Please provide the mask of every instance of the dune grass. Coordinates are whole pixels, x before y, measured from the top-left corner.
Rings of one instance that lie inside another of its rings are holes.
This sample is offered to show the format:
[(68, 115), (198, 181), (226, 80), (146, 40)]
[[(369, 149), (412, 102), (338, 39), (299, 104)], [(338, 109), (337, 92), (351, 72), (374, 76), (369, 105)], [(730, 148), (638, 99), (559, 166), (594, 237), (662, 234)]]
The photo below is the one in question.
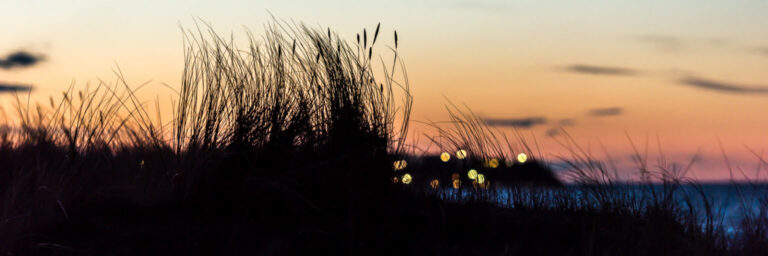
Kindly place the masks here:
[(412, 163), (410, 169), (393, 172), (393, 162), (415, 155), (406, 143), (412, 100), (405, 68), (397, 52), (398, 40), (396, 32), (388, 51), (393, 59), (381, 59), (376, 53), (384, 34), (379, 27), (360, 33), (352, 44), (328, 30), (275, 21), (267, 27), (264, 37), (250, 36), (245, 47), (218, 35), (206, 25), (184, 32), (184, 68), (172, 119), (165, 120), (134, 92), (144, 86), (130, 87), (117, 70), (118, 83), (101, 82), (76, 91), (72, 85), (58, 101), (52, 98), (46, 106), (17, 100), (16, 118), (8, 118), (0, 133), (0, 252), (21, 255), (243, 254), (361, 254), (365, 255), (430, 254), (467, 255), (507, 254), (568, 255), (752, 255), (767, 253), (768, 201), (744, 218), (738, 236), (727, 235), (702, 190), (684, 191), (682, 185), (698, 186), (695, 181), (685, 180), (678, 170), (663, 165), (653, 171), (640, 153), (636, 154), (638, 170), (658, 183), (621, 184), (606, 165), (595, 161), (572, 140), (563, 143), (572, 149), (572, 155), (564, 159), (576, 184), (564, 186), (547, 169), (541, 154), (519, 134), (513, 141), (469, 112), (449, 104), (450, 126), (433, 123), (438, 135), (429, 138), (442, 150), (452, 152), (461, 148), (471, 153), (462, 163), (494, 176), (486, 162), (490, 158), (505, 164), (521, 151), (531, 156), (528, 164), (510, 164), (502, 168), (517, 168), (556, 182), (557, 186), (544, 187), (515, 184), (503, 190), (490, 186), (470, 186), (465, 178), (461, 189), (453, 190), (448, 180), (433, 188), (422, 183), (403, 184), (392, 180), (407, 171), (428, 173), (437, 167)]

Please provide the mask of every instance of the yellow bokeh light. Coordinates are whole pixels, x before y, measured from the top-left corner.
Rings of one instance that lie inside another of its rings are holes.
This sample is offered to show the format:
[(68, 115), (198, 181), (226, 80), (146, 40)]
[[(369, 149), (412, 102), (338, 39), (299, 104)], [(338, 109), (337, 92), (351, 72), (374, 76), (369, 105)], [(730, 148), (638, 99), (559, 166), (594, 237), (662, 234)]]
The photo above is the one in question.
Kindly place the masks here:
[(456, 152), (456, 157), (459, 159), (463, 159), (467, 157), (467, 151), (463, 149), (461, 149)]
[(527, 160), (527, 155), (525, 153), (521, 153), (517, 155), (517, 158), (518, 162), (523, 163), (525, 163)]
[(407, 162), (404, 160), (398, 160), (393, 163), (393, 169), (396, 170), (401, 170), (406, 168), (407, 166)]
[(410, 184), (412, 181), (412, 176), (409, 174), (407, 173), (403, 175), (401, 180), (402, 180), (403, 185), (404, 184)]
[(472, 180), (475, 180), (477, 178), (478, 174), (476, 170), (474, 169), (470, 169), (468, 173), (468, 178)]
[(492, 159), (486, 160), (486, 164), (485, 165), (490, 168), (497, 168), (499, 165), (499, 161), (497, 159), (493, 158)]
[(461, 185), (461, 181), (458, 179), (454, 179), (452, 183), (453, 188), (455, 189), (459, 189)]
[(449, 153), (445, 152), (443, 152), (440, 156), (441, 161), (446, 162), (448, 162), (450, 160), (451, 156)]
[(482, 174), (477, 174), (477, 181), (479, 184), (483, 184), (485, 181), (485, 176)]
[(434, 189), (436, 189), (439, 185), (439, 181), (438, 179), (434, 179), (430, 182), (430, 186)]

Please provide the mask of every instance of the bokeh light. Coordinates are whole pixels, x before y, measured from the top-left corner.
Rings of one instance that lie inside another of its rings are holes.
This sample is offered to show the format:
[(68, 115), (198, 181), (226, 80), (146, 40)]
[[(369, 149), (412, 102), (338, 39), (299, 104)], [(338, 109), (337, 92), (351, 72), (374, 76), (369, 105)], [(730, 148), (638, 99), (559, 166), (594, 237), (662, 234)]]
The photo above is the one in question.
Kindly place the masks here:
[(525, 163), (527, 160), (527, 155), (525, 153), (521, 153), (517, 155), (517, 161), (521, 163)]
[(485, 163), (486, 167), (493, 168), (497, 168), (499, 165), (499, 161), (497, 159), (493, 158), (485, 161), (487, 162)]
[(454, 179), (452, 182), (452, 187), (455, 189), (459, 189), (461, 186), (461, 181), (458, 179)]
[(485, 176), (482, 174), (477, 174), (477, 182), (480, 184), (484, 184), (485, 182)]
[(430, 185), (433, 189), (437, 189), (439, 185), (439, 180), (437, 179), (432, 179), (434, 180), (430, 181)]
[(441, 161), (444, 162), (448, 162), (450, 160), (451, 156), (449, 153), (445, 152), (443, 152), (440, 156)]
[(402, 176), (402, 183), (405, 184), (410, 184), (412, 181), (412, 176), (408, 173), (407, 173)]
[(468, 173), (468, 178), (472, 180), (475, 180), (476, 179), (478, 174), (476, 170), (474, 169), (470, 169)]
[(394, 176), (392, 180), (393, 182), (394, 183), (398, 183), (399, 181), (399, 179), (396, 175), (395, 178)]
[(463, 159), (467, 157), (467, 151), (463, 149), (461, 149), (456, 152), (456, 157), (459, 159)]
[(398, 170), (402, 170), (406, 168), (407, 166), (407, 162), (404, 160), (398, 160), (393, 163), (393, 169), (397, 171)]

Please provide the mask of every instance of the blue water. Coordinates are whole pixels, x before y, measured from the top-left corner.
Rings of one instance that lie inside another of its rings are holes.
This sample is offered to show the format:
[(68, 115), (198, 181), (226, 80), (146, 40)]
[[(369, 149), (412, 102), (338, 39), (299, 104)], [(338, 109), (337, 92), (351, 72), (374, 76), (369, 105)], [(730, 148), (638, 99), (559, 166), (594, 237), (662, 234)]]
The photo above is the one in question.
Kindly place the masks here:
[(669, 201), (674, 202), (676, 206), (686, 210), (692, 209), (699, 214), (701, 219), (705, 219), (705, 206), (708, 204), (714, 214), (713, 222), (717, 226), (721, 226), (726, 232), (731, 233), (737, 232), (741, 221), (748, 215), (766, 214), (768, 206), (768, 184), (725, 184), (679, 185), (672, 191), (670, 186), (656, 185), (617, 185), (609, 189), (604, 188), (597, 190), (582, 186), (570, 185), (563, 188), (526, 188), (498, 186), (488, 189), (461, 188), (461, 189), (445, 188), (438, 190), (438, 195), (445, 200), (454, 201), (474, 200), (478, 199), (491, 202), (504, 207), (556, 207), (555, 201), (565, 199), (578, 207), (584, 204), (593, 204), (603, 198), (621, 198), (623, 202), (634, 202), (630, 205), (640, 206), (650, 201), (662, 201), (665, 196), (671, 195)]

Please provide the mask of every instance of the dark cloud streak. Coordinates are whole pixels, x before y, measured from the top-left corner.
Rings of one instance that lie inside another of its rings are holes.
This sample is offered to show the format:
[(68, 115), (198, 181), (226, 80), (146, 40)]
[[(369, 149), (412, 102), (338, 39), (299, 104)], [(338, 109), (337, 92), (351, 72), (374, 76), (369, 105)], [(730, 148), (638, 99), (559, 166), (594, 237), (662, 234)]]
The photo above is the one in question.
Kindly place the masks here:
[(542, 117), (528, 117), (530, 118), (506, 119), (490, 119), (484, 118), (483, 120), (487, 125), (494, 126), (514, 127), (525, 128), (529, 128), (534, 126), (543, 124), (547, 123), (546, 118)]
[(19, 51), (12, 53), (6, 57), (0, 59), (0, 68), (5, 69), (10, 69), (18, 67), (28, 67), (33, 66), (37, 64), (43, 60), (43, 57), (41, 56), (34, 55), (24, 51)]
[(1, 83), (0, 84), (0, 93), (4, 93), (23, 92), (28, 92), (32, 90), (32, 86), (15, 84)]
[(635, 70), (620, 67), (604, 66), (596, 66), (581, 64), (575, 64), (565, 68), (565, 70), (572, 72), (579, 73), (595, 75), (604, 75), (627, 76), (633, 76), (638, 74), (639, 72)]
[(612, 107), (610, 108), (599, 108), (593, 109), (589, 111), (589, 114), (593, 116), (609, 116), (620, 115), (623, 113), (623, 109), (618, 107)]
[(703, 89), (711, 90), (729, 93), (754, 94), (768, 94), (768, 86), (761, 85), (757, 86), (753, 86), (724, 82), (714, 81), (700, 78), (696, 77), (688, 77), (681, 80), (680, 81), (681, 84), (695, 87)]

